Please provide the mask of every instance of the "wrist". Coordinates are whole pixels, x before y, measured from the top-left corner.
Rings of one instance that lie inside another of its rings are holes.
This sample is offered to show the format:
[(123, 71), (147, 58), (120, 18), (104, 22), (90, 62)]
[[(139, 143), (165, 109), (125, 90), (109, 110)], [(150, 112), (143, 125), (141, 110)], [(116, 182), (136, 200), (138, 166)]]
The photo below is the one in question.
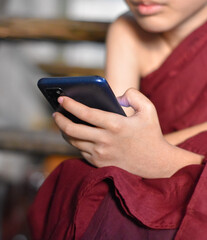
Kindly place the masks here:
[(180, 169), (189, 165), (196, 164), (201, 164), (203, 160), (204, 156), (188, 151), (173, 145), (170, 145), (169, 143), (168, 157), (166, 158), (167, 164), (166, 170), (165, 173), (165, 177), (170, 177), (174, 174)]

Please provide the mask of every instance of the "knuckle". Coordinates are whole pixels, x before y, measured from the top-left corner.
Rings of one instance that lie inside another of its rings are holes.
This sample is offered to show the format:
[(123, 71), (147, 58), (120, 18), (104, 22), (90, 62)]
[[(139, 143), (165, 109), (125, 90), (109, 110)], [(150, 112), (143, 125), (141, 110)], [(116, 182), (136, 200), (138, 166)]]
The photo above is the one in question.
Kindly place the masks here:
[(100, 142), (100, 145), (101, 143), (103, 147), (103, 145), (106, 146), (111, 143), (110, 142), (110, 141), (108, 136), (106, 135), (102, 135)]
[(125, 95), (130, 105), (130, 103), (134, 101), (132, 100), (135, 98), (137, 98), (137, 96), (139, 93), (139, 91), (133, 88), (129, 88), (125, 93)]
[(123, 127), (123, 125), (122, 121), (118, 118), (114, 119), (116, 120), (110, 122), (110, 126), (109, 127), (112, 132), (117, 133), (121, 131)]
[(72, 132), (72, 129), (68, 123), (64, 130), (64, 132), (65, 134), (70, 136)]
[(99, 145), (95, 145), (94, 150), (95, 155), (99, 158), (97, 159), (103, 158), (105, 154), (105, 149), (103, 144), (97, 144)]
[(133, 88), (129, 88), (128, 90), (127, 88), (126, 95), (127, 96), (131, 96), (131, 94), (133, 94), (137, 92), (137, 90)]
[(155, 107), (152, 102), (148, 101), (147, 101), (145, 105), (145, 109), (150, 113), (156, 112), (156, 111)]

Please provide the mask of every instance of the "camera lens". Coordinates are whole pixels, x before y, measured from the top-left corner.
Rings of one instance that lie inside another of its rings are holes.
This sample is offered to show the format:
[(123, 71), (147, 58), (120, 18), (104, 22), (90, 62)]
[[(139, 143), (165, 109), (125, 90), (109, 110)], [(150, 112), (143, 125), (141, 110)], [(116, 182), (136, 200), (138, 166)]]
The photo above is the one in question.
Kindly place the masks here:
[(59, 102), (58, 104), (57, 100), (59, 97), (59, 96), (63, 95), (63, 90), (61, 88), (57, 87), (52, 87), (54, 88), (48, 88), (46, 89), (46, 93), (48, 97), (50, 102), (55, 110), (56, 109), (57, 109), (59, 105)]
[(58, 89), (56, 92), (56, 94), (60, 95), (62, 93), (61, 90)]

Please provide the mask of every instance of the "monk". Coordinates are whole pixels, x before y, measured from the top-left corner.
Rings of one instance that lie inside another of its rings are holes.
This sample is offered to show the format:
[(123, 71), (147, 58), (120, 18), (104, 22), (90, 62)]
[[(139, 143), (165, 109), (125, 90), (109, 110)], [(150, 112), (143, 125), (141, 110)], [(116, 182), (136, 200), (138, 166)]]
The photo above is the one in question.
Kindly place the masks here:
[(54, 119), (68, 142), (80, 150), (83, 158), (65, 161), (51, 174), (40, 189), (38, 194), (29, 214), (33, 239), (153, 239), (166, 240), (170, 239), (183, 240), (194, 239), (204, 240), (207, 236), (207, 170), (206, 166), (207, 154), (207, 110), (206, 106), (207, 94), (206, 66), (207, 62), (207, 0), (161, 1), (146, 1), (126, 0), (130, 8), (130, 13), (120, 17), (110, 27), (107, 40), (107, 51), (106, 76), (116, 94), (122, 96), (118, 98), (121, 105), (127, 108), (128, 117), (89, 108), (67, 97), (59, 97), (59, 102), (65, 109), (81, 119), (95, 126), (94, 127), (73, 123), (59, 113), (54, 113)]

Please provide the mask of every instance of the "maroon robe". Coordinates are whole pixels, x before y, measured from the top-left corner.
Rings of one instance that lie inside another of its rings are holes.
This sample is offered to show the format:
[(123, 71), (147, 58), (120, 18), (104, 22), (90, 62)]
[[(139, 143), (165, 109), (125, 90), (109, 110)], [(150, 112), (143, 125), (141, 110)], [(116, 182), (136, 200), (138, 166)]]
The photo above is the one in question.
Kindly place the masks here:
[[(96, 168), (79, 159), (68, 160), (62, 163), (46, 180), (38, 192), (36, 199), (30, 211), (29, 216), (32, 236), (34, 240), (87, 239), (107, 240), (112, 239), (138, 239), (168, 240), (172, 239), (181, 240), (207, 240), (207, 169), (206, 165), (207, 155), (207, 132), (203, 132), (183, 142), (180, 147), (204, 156), (203, 165), (190, 165), (181, 169), (170, 178), (160, 179), (144, 179), (116, 167)], [(142, 92), (148, 96), (156, 106), (163, 132), (167, 133), (207, 121), (207, 83), (207, 23), (206, 23), (191, 34), (177, 47), (160, 68), (142, 80), (141, 85)]]

